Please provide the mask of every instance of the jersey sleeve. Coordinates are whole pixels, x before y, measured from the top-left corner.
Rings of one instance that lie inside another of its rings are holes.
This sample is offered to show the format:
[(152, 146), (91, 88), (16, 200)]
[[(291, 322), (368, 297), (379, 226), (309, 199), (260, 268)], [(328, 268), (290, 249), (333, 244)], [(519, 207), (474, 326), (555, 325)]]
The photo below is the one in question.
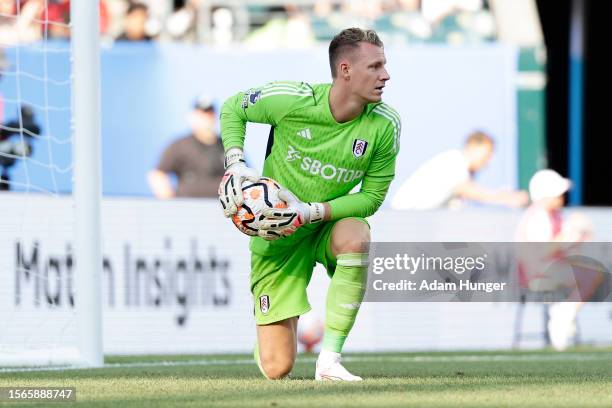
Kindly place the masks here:
[(394, 120), (389, 122), (381, 143), (376, 150), (371, 163), (363, 178), (361, 187), (358, 193), (346, 195), (332, 200), (329, 203), (331, 207), (331, 219), (334, 220), (353, 216), (366, 218), (374, 214), (382, 204), (388, 191), (390, 185), (395, 175), (395, 168), (396, 158), (399, 151), (399, 140), (401, 129), (401, 124), (398, 115)]
[(310, 101), (314, 101), (313, 91), (310, 85), (306, 83), (290, 82), (273, 82), (261, 87), (253, 88), (245, 92), (241, 92), (227, 99), (221, 110), (220, 119), (223, 145), (226, 151), (233, 147), (243, 148), (247, 122), (263, 123), (275, 126), (288, 114), (295, 109)]

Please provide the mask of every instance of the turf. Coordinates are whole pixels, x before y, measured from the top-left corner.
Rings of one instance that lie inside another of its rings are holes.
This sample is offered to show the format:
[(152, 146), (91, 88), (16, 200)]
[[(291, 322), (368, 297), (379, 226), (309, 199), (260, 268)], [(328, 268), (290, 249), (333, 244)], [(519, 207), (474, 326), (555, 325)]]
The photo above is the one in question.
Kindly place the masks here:
[[(563, 353), (547, 351), (523, 352), (350, 354), (346, 356), (346, 367), (367, 379), (360, 383), (314, 382), (314, 356), (301, 355), (290, 380), (264, 381), (249, 356), (178, 356), (110, 357), (106, 358), (107, 368), (98, 369), (50, 371), (0, 372), (0, 386), (69, 386), (77, 388), (77, 401), (66, 406), (161, 407), (219, 406), (231, 407), (450, 407), (612, 407), (612, 349), (578, 349)], [(26, 402), (14, 406), (25, 407)]]

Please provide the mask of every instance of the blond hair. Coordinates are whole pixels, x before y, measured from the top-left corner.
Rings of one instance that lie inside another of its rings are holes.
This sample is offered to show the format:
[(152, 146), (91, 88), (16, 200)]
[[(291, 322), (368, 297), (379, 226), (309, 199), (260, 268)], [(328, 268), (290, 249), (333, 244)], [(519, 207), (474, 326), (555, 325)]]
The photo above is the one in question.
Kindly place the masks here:
[(362, 29), (353, 27), (344, 30), (337, 34), (332, 40), (329, 47), (329, 59), (332, 77), (335, 78), (337, 74), (336, 69), (336, 65), (340, 57), (344, 55), (348, 52), (352, 52), (359, 47), (359, 43), (363, 42), (378, 46), (383, 48), (383, 44), (375, 31), (368, 29)]

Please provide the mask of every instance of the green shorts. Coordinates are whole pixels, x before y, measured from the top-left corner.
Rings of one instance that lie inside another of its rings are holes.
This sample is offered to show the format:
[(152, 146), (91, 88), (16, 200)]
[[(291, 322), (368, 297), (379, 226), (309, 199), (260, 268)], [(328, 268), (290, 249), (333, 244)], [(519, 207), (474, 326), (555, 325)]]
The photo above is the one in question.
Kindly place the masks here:
[[(331, 240), (333, 227), (337, 221), (331, 221), (325, 223), (302, 239), (297, 244), (272, 255), (262, 255), (251, 252), (251, 290), (254, 300), (254, 311), (256, 324), (261, 325), (269, 324), (304, 314), (311, 310), (307, 295), (307, 287), (310, 281), (314, 267), (317, 262), (325, 267), (329, 276), (333, 276), (336, 265), (336, 260), (331, 251)], [(369, 226), (366, 220), (362, 218), (356, 218), (365, 223)]]

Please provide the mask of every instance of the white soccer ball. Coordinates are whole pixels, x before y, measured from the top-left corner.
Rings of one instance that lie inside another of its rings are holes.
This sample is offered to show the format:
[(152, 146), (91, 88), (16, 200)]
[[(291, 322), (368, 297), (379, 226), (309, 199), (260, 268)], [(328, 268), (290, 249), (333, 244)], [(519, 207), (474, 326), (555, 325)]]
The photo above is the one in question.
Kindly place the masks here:
[(243, 233), (252, 236), (258, 236), (259, 222), (263, 217), (262, 213), (265, 209), (272, 208), (286, 208), (286, 203), (279, 199), (278, 194), (281, 188), (279, 184), (272, 179), (265, 177), (261, 177), (257, 182), (245, 181), (242, 185), (242, 190), (244, 201), (243, 205), (239, 206), (236, 214), (232, 215), (232, 220), (235, 226)]
[(314, 312), (310, 312), (299, 317), (298, 323), (297, 334), (298, 342), (304, 347), (304, 351), (308, 352), (312, 352), (315, 347), (322, 341), (324, 333), (324, 322)]

